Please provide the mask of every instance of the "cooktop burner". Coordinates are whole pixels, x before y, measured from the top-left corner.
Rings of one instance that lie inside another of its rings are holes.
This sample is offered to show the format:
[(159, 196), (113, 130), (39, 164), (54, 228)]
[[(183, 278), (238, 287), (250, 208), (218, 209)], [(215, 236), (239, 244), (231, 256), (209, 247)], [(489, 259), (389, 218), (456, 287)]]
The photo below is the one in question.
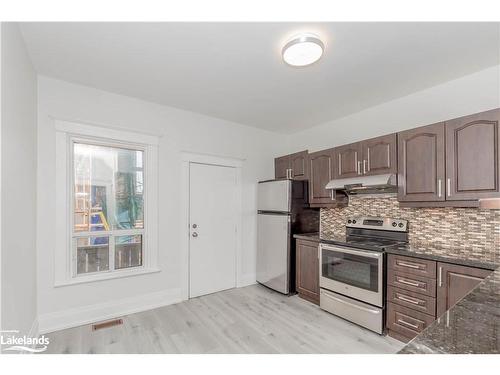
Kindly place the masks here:
[(328, 239), (322, 239), (322, 242), (330, 243), (342, 246), (345, 246), (363, 249), (375, 251), (384, 251), (386, 248), (399, 245), (407, 243), (405, 241), (401, 241), (389, 239), (368, 237), (352, 236), (346, 236), (341, 238), (337, 237)]
[(322, 239), (322, 241), (342, 246), (346, 246), (375, 251), (384, 251), (387, 247), (397, 246), (408, 242), (408, 222), (404, 220), (388, 218), (368, 217), (356, 217), (347, 219), (346, 228), (346, 235), (344, 236)]
[(404, 241), (400, 241), (394, 240), (381, 238), (350, 236), (346, 236), (346, 243), (352, 245), (359, 245), (377, 248), (384, 248), (401, 244)]

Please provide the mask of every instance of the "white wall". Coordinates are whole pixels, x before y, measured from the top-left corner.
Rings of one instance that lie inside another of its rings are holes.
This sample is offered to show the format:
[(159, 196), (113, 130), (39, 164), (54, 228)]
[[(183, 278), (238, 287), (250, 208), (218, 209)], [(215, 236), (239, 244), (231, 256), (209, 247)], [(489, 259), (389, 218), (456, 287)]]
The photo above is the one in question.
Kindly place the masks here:
[(316, 151), (373, 137), (429, 124), (495, 108), (500, 107), (500, 66), (495, 66), (445, 83), (362, 111), (343, 118), (325, 123), (303, 131), (292, 134), (288, 139), (290, 152), (303, 150)]
[[(38, 263), (38, 299), (41, 330), (96, 314), (113, 308), (113, 301), (121, 300), (125, 311), (134, 305), (134, 299), (146, 306), (155, 304), (154, 300), (177, 301), (182, 286), (180, 237), (181, 155), (183, 151), (241, 158), (246, 159), (242, 170), (243, 188), (243, 244), (241, 264), (243, 282), (250, 283), (255, 281), (256, 225), (256, 182), (261, 179), (269, 179), (274, 175), (272, 158), (286, 150), (280, 135), (201, 115), (106, 92), (45, 77), (38, 76), (38, 233), (37, 241)], [(161, 135), (159, 149), (160, 219), (160, 273), (54, 288), (54, 255), (55, 207), (55, 141), (54, 118), (114, 127)]]
[(1, 91), (1, 124), (2, 128), (1, 147), (1, 178), (2, 184), (1, 199), (2, 203), (1, 220), (1, 255), (2, 259), (1, 282), (1, 323), (2, 329), (19, 330), (21, 334), (28, 334), (32, 328), (36, 331), (37, 300), (36, 295), (36, 120), (36, 74), (27, 55), (22, 37), (16, 24), (2, 22), (1, 29)]
[[(38, 306), (42, 330), (69, 325), (86, 318), (100, 316), (107, 311), (130, 311), (135, 306), (152, 307), (158, 302), (179, 301), (183, 281), (181, 271), (182, 256), (180, 247), (181, 215), (181, 151), (245, 158), (243, 170), (243, 256), (241, 260), (242, 280), (252, 282), (255, 278), (256, 216), (256, 181), (273, 177), (273, 157), (279, 155), (308, 148), (312, 151), (447, 119), (500, 106), (498, 89), (500, 67), (495, 67), (366, 110), (339, 120), (334, 121), (288, 136), (280, 135), (205, 116), (41, 76), (38, 79), (38, 156), (37, 206)], [(54, 266), (55, 198), (55, 141), (54, 118), (162, 135), (159, 150), (160, 174), (160, 273), (54, 288)]]

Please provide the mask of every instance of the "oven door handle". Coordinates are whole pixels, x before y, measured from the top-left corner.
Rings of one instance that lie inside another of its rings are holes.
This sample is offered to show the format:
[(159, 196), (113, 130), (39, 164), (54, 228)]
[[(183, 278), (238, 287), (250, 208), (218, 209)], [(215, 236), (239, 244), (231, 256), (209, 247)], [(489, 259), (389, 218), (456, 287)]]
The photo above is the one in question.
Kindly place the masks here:
[(329, 293), (323, 290), (321, 290), (321, 294), (322, 293), (329, 298), (330, 298), (336, 301), (347, 305), (358, 309), (364, 311), (369, 312), (375, 314), (379, 314), (380, 312), (381, 311), (369, 309), (350, 302), (336, 297)]
[(359, 255), (366, 257), (375, 258), (379, 259), (382, 255), (382, 253), (380, 252), (376, 252), (357, 250), (340, 247), (324, 246), (322, 244), (321, 249), (340, 252), (345, 253)]

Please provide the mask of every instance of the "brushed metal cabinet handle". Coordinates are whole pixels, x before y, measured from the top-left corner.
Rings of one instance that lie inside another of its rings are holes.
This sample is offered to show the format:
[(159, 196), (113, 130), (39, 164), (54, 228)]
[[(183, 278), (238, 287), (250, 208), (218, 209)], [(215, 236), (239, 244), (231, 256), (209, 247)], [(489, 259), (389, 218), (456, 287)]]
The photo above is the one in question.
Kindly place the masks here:
[(447, 180), (447, 196), (450, 197), (451, 195), (451, 180), (449, 177)]
[(406, 297), (402, 295), (397, 294), (396, 296), (396, 300), (397, 299), (416, 305), (420, 305), (420, 301), (419, 300), (407, 297)]
[(408, 280), (400, 278), (396, 278), (396, 281), (402, 284), (408, 285), (416, 287), (420, 287), (420, 283), (408, 281)]
[(397, 322), (404, 325), (408, 326), (416, 330), (420, 329), (419, 328), (418, 326), (411, 323), (405, 321), (401, 319), (398, 319)]
[(442, 181), (440, 178), (438, 181), (438, 197), (442, 197)]
[(366, 172), (366, 162), (367, 162), (364, 158), (363, 163), (363, 174), (366, 174), (367, 170)]
[(341, 156), (342, 155), (338, 154), (338, 171), (339, 177), (342, 173), (341, 168)]
[(404, 262), (396, 262), (397, 265), (410, 268), (415, 269), (420, 269), (420, 266)]
[(442, 287), (442, 268), (440, 265), (438, 272), (438, 286), (441, 287)]

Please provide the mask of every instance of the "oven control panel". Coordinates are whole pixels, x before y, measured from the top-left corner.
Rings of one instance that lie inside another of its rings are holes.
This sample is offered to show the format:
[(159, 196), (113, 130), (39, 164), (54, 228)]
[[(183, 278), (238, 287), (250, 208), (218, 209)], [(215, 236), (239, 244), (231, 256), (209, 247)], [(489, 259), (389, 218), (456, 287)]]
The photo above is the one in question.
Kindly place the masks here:
[(403, 232), (408, 232), (408, 221), (401, 219), (379, 217), (361, 216), (359, 217), (351, 217), (347, 219), (346, 226), (352, 228), (376, 229), (383, 230)]

